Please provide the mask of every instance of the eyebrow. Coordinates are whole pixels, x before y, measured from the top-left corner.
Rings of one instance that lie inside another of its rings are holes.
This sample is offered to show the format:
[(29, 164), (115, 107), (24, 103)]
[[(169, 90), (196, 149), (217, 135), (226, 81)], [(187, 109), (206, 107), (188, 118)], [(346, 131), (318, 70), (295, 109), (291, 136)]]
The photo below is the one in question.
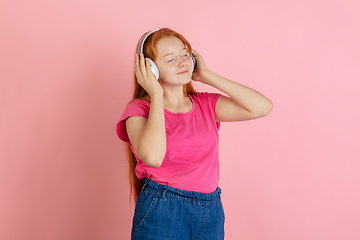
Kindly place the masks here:
[[(163, 58), (164, 58), (169, 55), (174, 54), (174, 52), (170, 52), (172, 53), (169, 53), (163, 56)], [(188, 49), (184, 47), (185, 48), (181, 49), (181, 51), (186, 50)]]

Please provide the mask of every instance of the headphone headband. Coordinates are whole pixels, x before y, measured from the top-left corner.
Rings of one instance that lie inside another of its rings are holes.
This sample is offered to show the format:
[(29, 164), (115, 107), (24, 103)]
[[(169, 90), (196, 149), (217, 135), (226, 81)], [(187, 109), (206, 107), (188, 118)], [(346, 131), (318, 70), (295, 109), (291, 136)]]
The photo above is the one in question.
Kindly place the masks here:
[(138, 46), (137, 52), (138, 54), (143, 53), (145, 52), (143, 52), (144, 50), (144, 44), (147, 38), (155, 32), (161, 30), (161, 28), (159, 28), (148, 32), (142, 37)]

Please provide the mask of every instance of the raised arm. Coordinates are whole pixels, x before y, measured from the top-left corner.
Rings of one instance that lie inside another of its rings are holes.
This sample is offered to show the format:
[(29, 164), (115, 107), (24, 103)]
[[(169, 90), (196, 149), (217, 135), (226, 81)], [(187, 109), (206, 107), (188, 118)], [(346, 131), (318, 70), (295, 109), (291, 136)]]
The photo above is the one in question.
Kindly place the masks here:
[(217, 102), (215, 111), (216, 121), (221, 122), (225, 122), (249, 120), (265, 116), (271, 112), (273, 105), (270, 100), (258, 92), (245, 86), (222, 77), (208, 70), (201, 55), (194, 51), (194, 55), (197, 61), (198, 65), (196, 70), (192, 77), (194, 81), (199, 81), (212, 86), (227, 94), (229, 97), (221, 95)]
[(151, 98), (151, 102), (148, 119), (136, 116), (128, 118), (126, 122), (126, 128), (131, 143), (138, 158), (151, 167), (157, 168), (161, 166), (163, 160), (166, 152), (166, 137), (164, 113), (163, 94), (163, 90), (151, 71), (149, 63), (145, 63), (143, 54), (140, 54), (140, 56), (136, 55), (135, 60), (135, 73), (139, 84), (147, 91)]

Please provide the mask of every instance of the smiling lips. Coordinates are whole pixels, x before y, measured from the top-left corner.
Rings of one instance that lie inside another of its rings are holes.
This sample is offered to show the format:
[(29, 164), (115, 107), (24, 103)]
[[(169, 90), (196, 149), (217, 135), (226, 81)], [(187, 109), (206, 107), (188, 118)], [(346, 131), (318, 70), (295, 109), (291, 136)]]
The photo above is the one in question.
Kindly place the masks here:
[(188, 70), (184, 70), (184, 71), (177, 73), (180, 74), (185, 74), (189, 71)]

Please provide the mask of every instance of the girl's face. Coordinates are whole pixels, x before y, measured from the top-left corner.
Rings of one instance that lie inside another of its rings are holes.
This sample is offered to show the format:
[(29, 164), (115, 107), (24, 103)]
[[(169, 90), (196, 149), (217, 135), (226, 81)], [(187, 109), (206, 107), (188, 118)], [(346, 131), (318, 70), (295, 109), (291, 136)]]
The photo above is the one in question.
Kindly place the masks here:
[(161, 81), (163, 85), (185, 85), (191, 81), (192, 71), (193, 66), (188, 52), (182, 41), (178, 38), (173, 36), (160, 39), (156, 44), (155, 49), (157, 53), (157, 57), (155, 61), (159, 71)]

